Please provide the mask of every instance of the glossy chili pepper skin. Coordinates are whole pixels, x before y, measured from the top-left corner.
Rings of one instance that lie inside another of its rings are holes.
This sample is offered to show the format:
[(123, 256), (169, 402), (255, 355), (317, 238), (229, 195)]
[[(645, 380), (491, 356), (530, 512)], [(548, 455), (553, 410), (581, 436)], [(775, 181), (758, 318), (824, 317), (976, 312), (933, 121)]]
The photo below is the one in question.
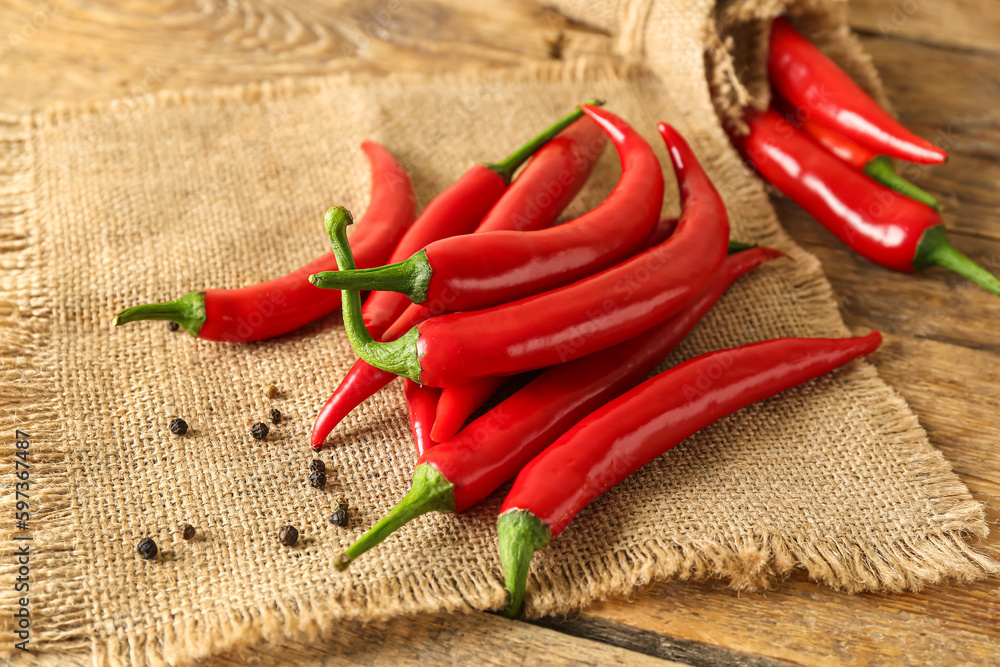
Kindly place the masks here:
[[(408, 232), (396, 247), (389, 259), (389, 263), (396, 263), (406, 259), (429, 244), (450, 236), (467, 234), (475, 230), (506, 191), (516, 169), (558, 134), (581, 117), (582, 113), (578, 108), (561, 119), (521, 147), (501, 163), (473, 166), (451, 186), (434, 198), (421, 213)], [(364, 304), (364, 321), (371, 334), (377, 338), (400, 316), (410, 302), (404, 295), (393, 292), (375, 291)]]
[[(192, 292), (176, 301), (132, 307), (121, 312), (115, 319), (116, 325), (143, 319), (165, 319), (175, 321), (191, 334), (206, 341), (245, 342), (267, 339), (287, 333), (340, 307), (340, 294), (317, 288), (308, 282), (309, 276), (318, 272), (336, 270), (337, 266), (333, 251), (329, 252), (302, 267), (280, 278), (239, 289), (214, 289)], [(359, 265), (371, 267), (385, 261), (413, 221), (416, 203), (413, 186), (404, 168), (386, 149), (371, 141), (364, 141), (361, 146), (369, 162), (371, 171), (371, 192), (369, 205), (351, 241)]]
[[(414, 302), (450, 312), (482, 309), (562, 286), (611, 266), (634, 253), (651, 233), (658, 221), (662, 202), (663, 179), (659, 162), (650, 145), (626, 123), (607, 111), (585, 106), (584, 110), (607, 135), (617, 149), (622, 168), (620, 181), (602, 204), (574, 220), (557, 226), (530, 232), (506, 231), (450, 237), (431, 244), (401, 264), (360, 271), (334, 272), (312, 278), (315, 284), (327, 287), (402, 291)], [(573, 183), (573, 172), (565, 172), (566, 182)], [(583, 143), (593, 143), (593, 137)]]
[(946, 160), (947, 154), (940, 148), (914, 134), (896, 120), (868, 95), (838, 66), (782, 18), (777, 18), (772, 25), (768, 61), (768, 75), (772, 87), (798, 108), (807, 109), (819, 121), (874, 152), (919, 163), (938, 164)]
[(844, 162), (882, 184), (910, 198), (936, 209), (939, 209), (936, 198), (895, 172), (889, 159), (884, 156), (878, 155), (811, 117), (808, 110), (796, 108), (778, 95), (772, 95), (772, 107), (786, 119), (792, 122), (829, 152)]
[[(630, 339), (678, 311), (706, 285), (726, 256), (729, 228), (724, 203), (683, 138), (671, 127), (661, 122), (659, 129), (667, 144), (679, 182), (683, 212), (676, 232), (665, 242), (600, 273), (564, 287), (485, 310), (451, 314), (430, 319), (391, 343), (375, 343), (345, 315), (345, 324), (357, 352), (370, 363), (433, 387), (481, 376), (508, 375), (563, 363)], [(639, 190), (634, 196), (656, 197), (659, 191)]]
[[(475, 165), (466, 172), (454, 183), (432, 200), (416, 220), (390, 257), (389, 262), (399, 262), (430, 243), (449, 236), (470, 233), (506, 191), (507, 183), (502, 176), (483, 165)], [(411, 303), (404, 295), (393, 292), (376, 291), (366, 300), (363, 312), (365, 324), (373, 336), (379, 337)]]
[(404, 393), (407, 405), (408, 417), (417, 453), (419, 457), (436, 444), (431, 438), (430, 432), (436, 412), (437, 401), (440, 395), (440, 389), (429, 387), (424, 387), (409, 380), (404, 380)]
[[(556, 221), (569, 201), (567, 194), (579, 192), (590, 174), (604, 144), (602, 131), (592, 120), (582, 118), (538, 151), (474, 231), (497, 231), (517, 228), (523, 231), (539, 229)], [(318, 449), (336, 425), (362, 402), (389, 384), (396, 375), (373, 367), (363, 360), (357, 361), (321, 410), (312, 429), (311, 446)], [(393, 301), (409, 306), (388, 324), (383, 320), (395, 311), (382, 311), (378, 305), (370, 305), (379, 293), (373, 294), (365, 304), (366, 322), (375, 322), (374, 314), (379, 307), (378, 327), (369, 330), (377, 337), (395, 338), (436, 313), (425, 306), (411, 303), (403, 295), (389, 292)], [(575, 180), (557, 197), (553, 196), (551, 182), (562, 183), (567, 169), (571, 169)], [(446, 304), (433, 304), (445, 310)]]
[(945, 266), (973, 280), (991, 292), (1000, 295), (1000, 281), (960, 253), (948, 242), (940, 216), (932, 209), (876, 183), (831, 155), (774, 111), (768, 111), (746, 117), (751, 134), (731, 138), (734, 144), (751, 166), (854, 250), (871, 261), (894, 270), (908, 272), (934, 264)]
[(770, 248), (755, 248), (729, 257), (707, 287), (678, 314), (634, 339), (583, 358), (548, 369), (524, 387), (464, 429), (454, 438), (440, 444), (421, 455), (414, 471), (412, 490), (388, 515), (346, 551), (337, 565), (341, 569), (413, 518), (429, 511), (462, 511), (480, 501), (513, 476), (530, 460), (574, 424), (608, 401), (642, 381), (655, 366), (670, 353), (712, 307), (733, 281), (750, 270), (782, 254)]
[(698, 431), (737, 410), (829, 372), (854, 359), (876, 350), (882, 337), (876, 332), (864, 337), (841, 339), (790, 338), (767, 341), (702, 355), (658, 375), (604, 405), (573, 426), (522, 469), (501, 508), (498, 526), (500, 554), (510, 598), (505, 615), (515, 615), (520, 608), (531, 554), (559, 535), (579, 512), (598, 497), (653, 460)]
[[(473, 379), (459, 384), (449, 384), (442, 388), (438, 402), (436, 414), (430, 436), (434, 442), (442, 442), (455, 436), (470, 416), (490, 398), (506, 381), (506, 377), (487, 376)], [(656, 246), (670, 237), (675, 230), (679, 221), (673, 217), (663, 217), (645, 243), (644, 248)], [(387, 335), (388, 339), (404, 333), (405, 329), (396, 332), (395, 327)]]

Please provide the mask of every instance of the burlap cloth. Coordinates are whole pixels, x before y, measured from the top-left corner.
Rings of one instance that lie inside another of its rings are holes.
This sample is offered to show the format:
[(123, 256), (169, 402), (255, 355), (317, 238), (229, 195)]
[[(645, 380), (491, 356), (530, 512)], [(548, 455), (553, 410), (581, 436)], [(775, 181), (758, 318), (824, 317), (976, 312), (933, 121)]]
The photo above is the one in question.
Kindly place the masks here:
[[(783, 234), (761, 185), (742, 165), (723, 134), (712, 97), (723, 115), (760, 93), (756, 17), (778, 13), (782, 2), (753, 2), (715, 8), (709, 0), (605, 3), (565, 2), (562, 11), (614, 30), (618, 50), (610, 57), (470, 75), (363, 80), (343, 77), (151, 96), (93, 107), (57, 109), (0, 123), (0, 233), (3, 462), (12, 467), (15, 426), (31, 435), (31, 645), (35, 650), (92, 651), (96, 663), (177, 663), (257, 639), (328, 632), (341, 617), (366, 618), (440, 610), (494, 609), (503, 601), (494, 525), (503, 490), (463, 516), (430, 515), (413, 522), (341, 575), (330, 564), (337, 554), (405, 494), (414, 457), (400, 389), (396, 384), (366, 403), (335, 431), (336, 446), (323, 453), (331, 481), (322, 492), (307, 486), (308, 432), (317, 409), (355, 359), (337, 313), (278, 340), (244, 346), (201, 342), (152, 322), (111, 331), (111, 315), (125, 305), (174, 297), (200, 286), (241, 286), (280, 274), (326, 250), (322, 213), (336, 202), (363, 213), (369, 186), (360, 140), (376, 139), (408, 163), (423, 204), (474, 161), (497, 158), (575, 103), (595, 94), (646, 134), (668, 165), (654, 121), (675, 123), (689, 140), (728, 203), (735, 238), (774, 245), (790, 255), (743, 278), (670, 359), (671, 364), (708, 350), (781, 336), (848, 336), (818, 263)], [(901, 399), (864, 361), (720, 421), (650, 465), (587, 509), (559, 539), (535, 557), (526, 607), (530, 616), (566, 612), (657, 579), (719, 576), (740, 587), (758, 587), (798, 567), (819, 582), (851, 591), (913, 589), (948, 576), (968, 581), (996, 568), (962, 537), (987, 534), (982, 512)], [(876, 76), (843, 27), (842, 5), (816, 4), (810, 26), (860, 81), (879, 94)], [(13, 492), (6, 490), (1, 509), (2, 649), (13, 646)], [(610, 150), (567, 218), (597, 205), (617, 180), (617, 161)], [(344, 530), (328, 523), (332, 500), (340, 494), (352, 503), (351, 526)], [(247, 432), (275, 406), (285, 418), (262, 443)], [(303, 535), (296, 549), (278, 545), (276, 529), (291, 522)], [(134, 549), (143, 536), (155, 537), (163, 556), (147, 563)], [(180, 439), (166, 430), (173, 416), (184, 416), (192, 430)], [(178, 530), (188, 522), (203, 536), (183, 543)], [(269, 382), (282, 388), (275, 401), (261, 394)], [(679, 208), (671, 186), (665, 209)]]

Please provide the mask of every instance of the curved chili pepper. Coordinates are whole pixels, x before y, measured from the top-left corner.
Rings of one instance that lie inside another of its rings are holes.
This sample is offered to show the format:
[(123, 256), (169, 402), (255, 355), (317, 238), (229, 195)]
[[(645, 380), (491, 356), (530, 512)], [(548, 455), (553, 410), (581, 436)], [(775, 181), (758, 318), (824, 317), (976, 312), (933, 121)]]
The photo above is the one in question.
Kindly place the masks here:
[[(475, 310), (507, 302), (562, 286), (611, 266), (634, 253), (652, 232), (659, 218), (663, 185), (661, 168), (655, 153), (642, 136), (609, 112), (585, 107), (585, 111), (604, 131), (615, 145), (621, 161), (622, 172), (619, 182), (602, 204), (574, 220), (557, 226), (530, 232), (498, 232), (487, 235), (474, 234), (445, 238), (427, 246), (404, 261), (377, 268), (329, 272), (309, 277), (315, 285), (333, 289), (386, 290), (402, 293), (416, 304), (446, 304), (448, 311)], [(568, 173), (566, 182), (572, 182), (573, 174)]]
[[(308, 283), (308, 276), (317, 272), (337, 269), (336, 259), (331, 251), (281, 278), (238, 289), (211, 289), (191, 292), (173, 301), (134, 306), (121, 311), (114, 320), (115, 326), (138, 320), (172, 320), (192, 335), (205, 340), (233, 342), (247, 342), (269, 338), (287, 333), (340, 307), (340, 295), (319, 289)], [(370, 140), (360, 144), (370, 164), (372, 186), (369, 205), (357, 232), (351, 239), (359, 265), (374, 266), (385, 260), (413, 222), (416, 202), (412, 184), (402, 165), (384, 148)]]
[(408, 416), (418, 456), (422, 455), (436, 444), (431, 438), (430, 430), (433, 423), (437, 404), (441, 392), (440, 388), (424, 387), (409, 380), (404, 380), (404, 393), (407, 405)]
[[(349, 338), (358, 354), (372, 365), (430, 386), (439, 386), (473, 377), (514, 374), (575, 359), (634, 337), (677, 311), (705, 286), (725, 258), (729, 229), (724, 203), (683, 138), (671, 127), (662, 123), (658, 127), (667, 145), (679, 181), (683, 212), (677, 231), (665, 242), (600, 273), (564, 287), (484, 310), (445, 315), (427, 320), (394, 341), (374, 342), (347, 301), (359, 302), (357, 290), (344, 291), (344, 318)], [(340, 247), (340, 268), (352, 268), (343, 223), (327, 225), (333, 244)], [(659, 191), (638, 190), (635, 197), (656, 197)]]
[(771, 86), (798, 108), (809, 110), (812, 116), (856, 142), (878, 153), (919, 163), (938, 164), (948, 159), (946, 152), (911, 132), (889, 114), (854, 82), (843, 70), (798, 32), (785, 19), (778, 17), (772, 24), (768, 60), (768, 73)]
[(874, 332), (865, 337), (841, 339), (789, 338), (767, 341), (704, 354), (656, 376), (610, 402), (580, 421), (530, 462), (520, 471), (500, 510), (498, 521), (499, 551), (509, 598), (503, 614), (514, 617), (522, 606), (531, 556), (560, 534), (583, 508), (634, 472), (706, 426), (742, 408), (824, 374), (856, 358), (873, 352), (881, 343), (881, 334)]
[[(431, 243), (450, 236), (466, 234), (474, 230), (506, 191), (515, 171), (537, 151), (584, 114), (578, 107), (522, 146), (501, 162), (474, 166), (428, 204), (409, 231), (398, 244), (389, 259), (389, 263), (397, 263), (407, 258)], [(363, 315), (365, 323), (371, 334), (377, 338), (401, 315), (409, 303), (405, 296), (392, 292), (377, 291), (371, 294), (364, 306)]]
[[(587, 181), (606, 143), (600, 127), (588, 118), (581, 118), (540, 150), (478, 226), (475, 232), (510, 230), (530, 231), (551, 225)], [(386, 386), (395, 376), (359, 360), (350, 370), (320, 412), (313, 426), (311, 440), (312, 448), (319, 448), (335, 426), (362, 402)], [(436, 313), (421, 305), (409, 304), (409, 308), (399, 315), (387, 330), (376, 328), (373, 333), (377, 337), (396, 337)], [(450, 302), (435, 302), (430, 304), (441, 310), (451, 310)], [(404, 295), (388, 293), (402, 304), (409, 303)], [(559, 189), (553, 189), (552, 183), (559, 184)], [(565, 178), (568, 172), (573, 179)], [(366, 316), (366, 323), (372, 319)], [(368, 303), (363, 310), (368, 311)]]
[(479, 502), (512, 477), (529, 461), (579, 420), (643, 380), (687, 335), (736, 279), (765, 262), (783, 255), (771, 248), (756, 248), (728, 257), (704, 290), (677, 314), (635, 338), (580, 359), (550, 368), (451, 439), (435, 446), (420, 457), (414, 470), (412, 489), (387, 515), (344, 552), (336, 566), (341, 569), (411, 520), (430, 511), (461, 512)]
[[(470, 416), (490, 398), (506, 382), (507, 377), (490, 376), (472, 379), (458, 384), (448, 384), (442, 388), (437, 404), (436, 413), (430, 435), (433, 442), (443, 442), (455, 436)], [(679, 221), (674, 217), (662, 217), (644, 244), (644, 249), (655, 246), (669, 238), (675, 230)], [(387, 332), (390, 339), (393, 332)], [(405, 328), (398, 333), (405, 332)]]
[(732, 137), (733, 143), (745, 158), (759, 173), (862, 256), (885, 267), (908, 273), (935, 264), (952, 270), (970, 279), (994, 294), (1000, 295), (1000, 281), (951, 245), (941, 218), (936, 211), (880, 185), (829, 154), (773, 110), (748, 115), (749, 135)]
[(781, 115), (801, 129), (815, 140), (828, 151), (843, 161), (886, 186), (904, 195), (939, 210), (936, 198), (896, 173), (887, 157), (879, 155), (856, 143), (810, 116), (808, 110), (799, 109), (779, 96), (772, 95), (772, 105)]

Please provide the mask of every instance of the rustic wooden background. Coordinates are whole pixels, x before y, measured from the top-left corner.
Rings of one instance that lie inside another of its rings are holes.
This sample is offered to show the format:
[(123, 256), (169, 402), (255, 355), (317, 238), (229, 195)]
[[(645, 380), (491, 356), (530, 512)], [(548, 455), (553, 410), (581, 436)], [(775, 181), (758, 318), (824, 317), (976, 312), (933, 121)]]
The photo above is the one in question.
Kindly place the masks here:
[[(578, 24), (535, 2), (512, 0), (473, 3), (460, 0), (361, 0), (354, 2), (311, 0), (5, 0), (0, 7), (0, 113), (19, 114), (55, 103), (107, 99), (159, 90), (344, 71), (445, 70), (508, 66), (580, 53), (610, 53), (612, 40), (604, 27)], [(632, 597), (596, 604), (573, 617), (534, 624), (508, 621), (491, 615), (423, 617), (365, 626), (347, 623), (335, 637), (310, 645), (287, 643), (216, 657), (210, 665), (479, 663), (500, 665), (540, 661), (553, 664), (682, 663), (705, 665), (849, 664), (999, 664), (1000, 656), (1000, 588), (996, 579), (965, 587), (937, 584), (918, 594), (849, 596), (793, 577), (764, 594), (737, 594), (718, 582), (655, 584)], [(875, 327), (886, 334), (886, 342), (873, 359), (884, 378), (908, 399), (934, 444), (946, 454), (996, 527), (1000, 511), (1000, 300), (939, 269), (914, 277), (889, 273), (855, 256), (792, 203), (775, 200), (781, 220), (799, 243), (820, 257), (838, 295), (846, 322), (860, 332)], [(945, 166), (906, 173), (940, 199), (956, 246), (1000, 273), (1000, 4), (994, 0), (854, 0), (849, 18), (882, 75), (890, 98), (906, 125), (947, 147), (952, 158)], [(980, 546), (1000, 554), (1000, 529)]]

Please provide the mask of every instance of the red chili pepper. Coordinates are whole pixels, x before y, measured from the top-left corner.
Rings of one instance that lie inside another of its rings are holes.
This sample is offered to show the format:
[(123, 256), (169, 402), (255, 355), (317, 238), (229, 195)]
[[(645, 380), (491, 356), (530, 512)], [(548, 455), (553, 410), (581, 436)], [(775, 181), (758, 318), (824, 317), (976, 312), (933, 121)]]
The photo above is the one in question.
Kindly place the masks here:
[[(504, 193), (518, 167), (558, 134), (582, 116), (583, 112), (578, 108), (532, 139), (500, 163), (474, 166), (449, 187), (430, 202), (395, 249), (389, 259), (389, 263), (397, 263), (409, 257), (431, 243), (450, 236), (467, 234), (475, 229)], [(364, 304), (363, 314), (365, 324), (371, 334), (377, 338), (401, 315), (409, 303), (405, 296), (394, 292), (375, 291)]]
[[(448, 384), (442, 388), (437, 405), (436, 413), (430, 435), (433, 442), (443, 442), (455, 436), (475, 410), (482, 406), (506, 381), (506, 377), (479, 377), (460, 384)], [(671, 236), (677, 227), (678, 219), (674, 217), (663, 217), (644, 244), (644, 248), (650, 248), (661, 243)], [(388, 337), (392, 337), (393, 331), (389, 331)], [(406, 329), (401, 329), (398, 334), (404, 333)]]
[[(729, 227), (723, 202), (686, 143), (674, 129), (661, 122), (659, 129), (667, 144), (678, 178), (684, 211), (676, 232), (667, 241), (603, 272), (561, 288), (484, 310), (446, 315), (427, 320), (392, 342), (375, 342), (364, 328), (353, 306), (359, 303), (357, 290), (344, 291), (344, 314), (348, 335), (356, 351), (370, 364), (430, 386), (441, 386), (469, 378), (493, 375), (509, 375), (572, 360), (632, 338), (679, 310), (705, 286), (726, 256)], [(350, 252), (344, 232), (346, 220), (331, 208), (326, 225), (344, 268), (351, 268)], [(631, 195), (638, 198), (658, 198), (660, 189), (637, 188)]]
[(759, 173), (862, 256), (887, 268), (908, 272), (936, 264), (950, 269), (976, 282), (992, 293), (1000, 295), (1000, 281), (953, 247), (948, 240), (943, 222), (936, 211), (874, 182), (832, 156), (773, 110), (751, 114), (746, 119), (750, 129), (750, 135), (732, 137), (733, 143), (746, 159)]
[[(404, 294), (414, 303), (428, 305), (436, 310), (460, 311), (481, 309), (559, 287), (609, 267), (634, 253), (652, 232), (659, 218), (663, 184), (660, 164), (648, 143), (628, 125), (607, 111), (584, 107), (585, 112), (598, 123), (616, 146), (622, 165), (622, 175), (616, 187), (602, 204), (571, 222), (531, 232), (502, 232), (453, 236), (428, 245), (404, 261), (377, 268), (323, 273), (309, 278), (315, 285), (332, 289), (386, 290)], [(571, 184), (574, 174), (566, 173), (566, 182)], [(635, 192), (641, 188), (646, 196), (636, 197)]]
[(418, 456), (422, 455), (436, 444), (430, 437), (430, 428), (433, 423), (437, 404), (441, 392), (440, 388), (424, 387), (409, 380), (404, 380), (404, 393), (406, 401), (409, 420)]
[(771, 86), (798, 108), (809, 110), (810, 115), (858, 143), (878, 153), (919, 163), (938, 164), (948, 159), (946, 152), (911, 132), (889, 114), (869, 96), (838, 66), (782, 18), (776, 18), (772, 25), (768, 61), (768, 73)]
[[(173, 320), (192, 335), (208, 341), (247, 342), (269, 338), (287, 333), (340, 307), (340, 295), (314, 287), (308, 281), (308, 276), (321, 271), (337, 270), (333, 251), (280, 278), (244, 288), (195, 291), (172, 301), (134, 306), (121, 311), (113, 321), (116, 326), (139, 320)], [(382, 146), (366, 140), (361, 146), (370, 164), (372, 185), (369, 205), (358, 231), (351, 239), (359, 265), (374, 266), (385, 260), (413, 221), (416, 203), (412, 184), (403, 167)]]
[(798, 109), (777, 95), (772, 95), (772, 107), (786, 119), (792, 122), (815, 140), (829, 152), (856, 169), (860, 170), (873, 179), (894, 190), (915, 200), (937, 209), (939, 208), (936, 198), (896, 173), (887, 157), (879, 155), (856, 143), (834, 130), (829, 128), (810, 116), (808, 110)]
[(521, 470), (501, 507), (498, 523), (499, 549), (508, 596), (504, 615), (515, 616), (522, 606), (531, 556), (560, 534), (583, 508), (634, 472), (706, 426), (750, 404), (762, 400), (824, 374), (853, 359), (873, 352), (881, 343), (881, 334), (875, 332), (865, 337), (841, 339), (784, 338), (704, 354), (660, 374), (610, 402), (580, 421)]
[[(490, 211), (475, 232), (510, 230), (528, 231), (547, 227), (554, 222), (587, 181), (606, 143), (600, 126), (589, 119), (580, 119), (541, 149), (528, 164), (504, 195)], [(319, 448), (335, 426), (362, 402), (386, 386), (395, 376), (359, 360), (350, 370), (320, 412), (313, 427), (311, 441), (313, 448)], [(409, 308), (399, 315), (387, 331), (376, 328), (373, 334), (377, 337), (396, 337), (436, 313), (419, 304), (409, 304)], [(451, 310), (453, 304), (449, 302), (429, 304), (444, 310)], [(409, 303), (404, 295), (388, 293), (402, 304)], [(489, 300), (493, 295), (480, 294), (484, 307), (492, 304)], [(568, 172), (572, 177), (570, 183), (565, 176)], [(362, 312), (367, 312), (370, 307), (366, 304)], [(372, 318), (365, 316), (366, 325)], [(560, 185), (553, 190), (553, 183)]]
[(643, 380), (685, 337), (714, 305), (731, 283), (750, 270), (782, 254), (770, 248), (756, 248), (728, 257), (705, 289), (679, 313), (631, 340), (568, 363), (550, 368), (451, 439), (435, 446), (420, 456), (414, 469), (412, 490), (386, 516), (345, 551), (336, 567), (343, 570), (353, 560), (414, 518), (430, 511), (463, 511), (479, 502), (512, 477), (529, 461), (579, 420)]

